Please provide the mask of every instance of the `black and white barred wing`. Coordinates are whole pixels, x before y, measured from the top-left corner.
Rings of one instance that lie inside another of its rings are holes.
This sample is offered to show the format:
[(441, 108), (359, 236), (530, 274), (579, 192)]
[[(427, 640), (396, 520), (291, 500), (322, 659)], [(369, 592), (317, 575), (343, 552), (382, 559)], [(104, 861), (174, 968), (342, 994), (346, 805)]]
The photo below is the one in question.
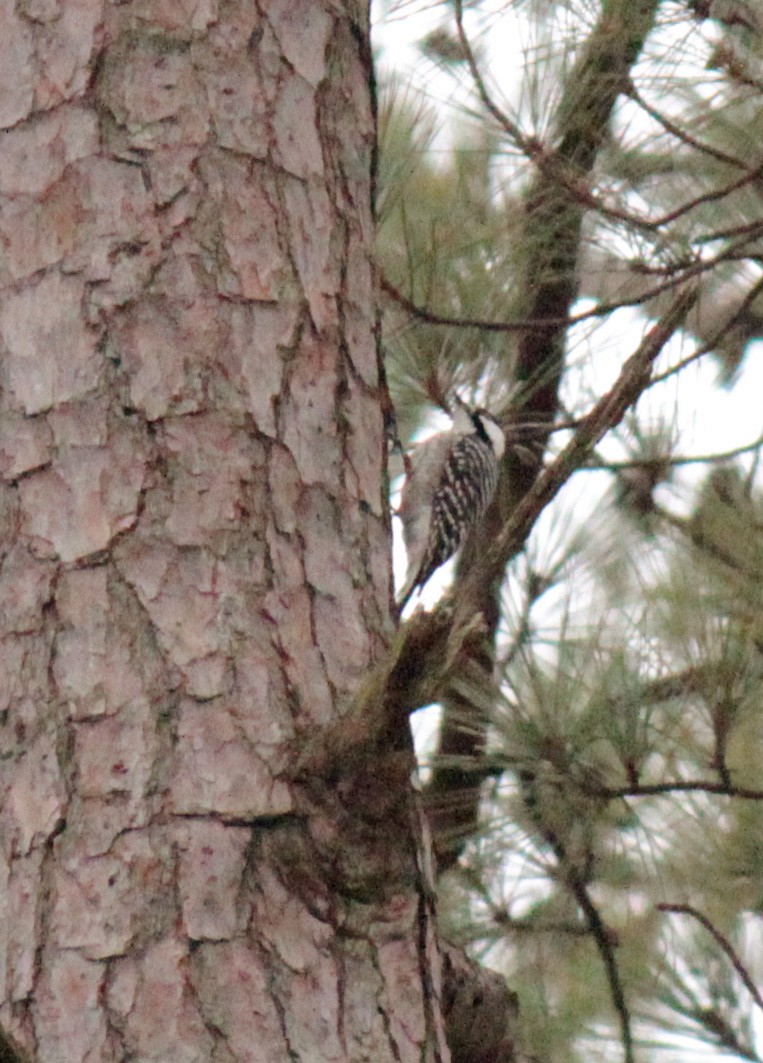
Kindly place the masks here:
[(458, 437), (451, 431), (434, 436), (419, 445), (412, 454), (410, 471), (403, 487), (399, 512), (403, 527), (403, 535), (408, 561), (408, 577), (415, 576), (421, 566), (428, 543), (435, 495), (439, 489), (449, 454)]
[(427, 535), (418, 551), (409, 551), (409, 571), (400, 597), (402, 605), (416, 587), (424, 584), (432, 573), (461, 547), (490, 504), (496, 488), (498, 476), (498, 465), (492, 445), (473, 434), (450, 441), (449, 454), (441, 471), (438, 485), (434, 491), (427, 516)]

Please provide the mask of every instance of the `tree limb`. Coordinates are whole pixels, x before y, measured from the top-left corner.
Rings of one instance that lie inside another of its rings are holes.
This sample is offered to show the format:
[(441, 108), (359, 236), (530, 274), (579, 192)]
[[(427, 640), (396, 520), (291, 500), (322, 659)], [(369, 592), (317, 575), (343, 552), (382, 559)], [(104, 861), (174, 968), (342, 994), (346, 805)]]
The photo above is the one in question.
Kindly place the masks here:
[[(507, 563), (525, 541), (533, 520), (562, 483), (541, 498), (533, 488), (541, 472), (545, 445), (559, 406), (558, 391), (564, 365), (566, 325), (578, 288), (576, 269), (580, 253), (583, 217), (588, 206), (570, 194), (570, 180), (583, 187), (607, 136), (616, 100), (629, 87), (631, 70), (652, 27), (659, 0), (612, 0), (606, 7), (567, 77), (549, 148), (525, 140), (525, 149), (538, 164), (534, 179), (525, 198), (524, 271), (517, 298), (517, 317), (549, 323), (519, 333), (514, 377), (524, 399), (518, 418), (548, 425), (537, 454), (528, 462), (508, 453), (496, 499), (478, 535), (463, 553), (457, 570), (456, 626), (475, 613), (484, 617), (488, 636), (474, 649), (473, 668), (488, 678), (491, 674), (495, 634), (498, 628), (500, 583)], [(443, 701), (443, 719), (437, 752), (442, 755), (483, 756), (488, 722), (463, 696), (451, 695)], [(477, 823), (479, 803), (479, 781), (463, 788), (464, 781), (435, 766), (427, 795), (441, 806), (455, 808), (461, 823)], [(465, 840), (462, 834), (455, 843), (440, 844), (441, 866), (449, 866), (457, 859)], [(472, 75), (483, 102), (500, 122), (473, 62)], [(453, 836), (454, 824), (445, 819), (438, 824), (441, 842)], [(461, 18), (461, 5), (455, 5), (459, 39), (470, 54)], [(523, 131), (509, 127), (506, 133), (514, 139)], [(473, 719), (468, 729), (462, 724), (471, 710)], [(455, 788), (459, 795), (458, 803), (447, 799)]]

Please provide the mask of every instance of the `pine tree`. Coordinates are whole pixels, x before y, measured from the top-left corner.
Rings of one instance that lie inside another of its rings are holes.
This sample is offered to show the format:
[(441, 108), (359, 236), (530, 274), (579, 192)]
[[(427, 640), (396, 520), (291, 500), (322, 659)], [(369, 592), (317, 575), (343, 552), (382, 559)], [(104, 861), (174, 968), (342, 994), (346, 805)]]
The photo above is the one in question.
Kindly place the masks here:
[[(421, 42), (416, 77), (427, 96), (389, 91), (382, 137), (380, 250), (387, 363), (401, 435), (408, 440), (429, 411), (455, 391), (499, 411), (513, 441), (493, 511), (458, 565), (444, 605), (409, 621), (420, 632), (451, 616), (451, 631), (476, 619), (443, 673), (436, 655), (419, 660), (433, 675), (423, 691), (443, 707), (425, 788), (449, 933), (506, 976), (518, 999), (526, 1049), (542, 1060), (688, 1060), (710, 1050), (713, 1058), (761, 1059), (751, 1014), (763, 1006), (759, 966), (761, 755), (761, 493), (757, 474), (759, 425), (750, 425), (750, 445), (730, 453), (688, 450), (675, 423), (687, 423), (697, 391), (695, 367), (712, 359), (718, 373), (718, 399), (758, 353), (763, 287), (759, 268), (761, 95), (763, 91), (763, 25), (753, 5), (638, 3), (471, 5), (442, 6), (442, 23)], [(462, 105), (462, 117), (448, 124), (432, 103), (439, 84)], [(500, 52), (510, 21), (526, 52)]]

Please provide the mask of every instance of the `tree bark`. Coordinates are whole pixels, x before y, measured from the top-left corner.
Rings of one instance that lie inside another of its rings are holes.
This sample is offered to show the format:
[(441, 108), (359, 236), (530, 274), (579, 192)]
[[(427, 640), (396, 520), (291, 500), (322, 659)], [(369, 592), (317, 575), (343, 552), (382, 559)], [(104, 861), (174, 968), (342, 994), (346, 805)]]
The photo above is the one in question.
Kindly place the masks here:
[(282, 1061), (446, 1060), (440, 969), (419, 816), (410, 794), (411, 747), (406, 726), (347, 770), (296, 779), (293, 770), (306, 739), (335, 724), (393, 634), (383, 401), (371, 267), (375, 122), (367, 13), (362, 4), (307, 0), (186, 4), (178, 0), (144, 0), (111, 6), (99, 0), (20, 0), (5, 12), (0, 58), (1, 411), (0, 416), (0, 692), (3, 808), (0, 835), (1, 1025), (36, 1060)]

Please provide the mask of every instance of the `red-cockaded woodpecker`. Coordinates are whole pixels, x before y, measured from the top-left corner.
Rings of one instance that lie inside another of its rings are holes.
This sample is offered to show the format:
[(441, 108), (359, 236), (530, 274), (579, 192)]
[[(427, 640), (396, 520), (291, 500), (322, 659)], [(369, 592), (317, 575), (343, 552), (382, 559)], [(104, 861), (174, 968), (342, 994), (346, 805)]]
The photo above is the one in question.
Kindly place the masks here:
[(505, 436), (495, 419), (485, 410), (470, 411), (459, 405), (455, 410), (452, 430), (441, 433), (422, 443), (413, 451), (410, 472), (403, 487), (399, 512), (408, 559), (406, 580), (399, 597), (399, 607), (403, 608), (416, 588), (422, 586), (436, 569), (460, 549), (490, 504), (498, 482), (499, 462), (505, 447)]

